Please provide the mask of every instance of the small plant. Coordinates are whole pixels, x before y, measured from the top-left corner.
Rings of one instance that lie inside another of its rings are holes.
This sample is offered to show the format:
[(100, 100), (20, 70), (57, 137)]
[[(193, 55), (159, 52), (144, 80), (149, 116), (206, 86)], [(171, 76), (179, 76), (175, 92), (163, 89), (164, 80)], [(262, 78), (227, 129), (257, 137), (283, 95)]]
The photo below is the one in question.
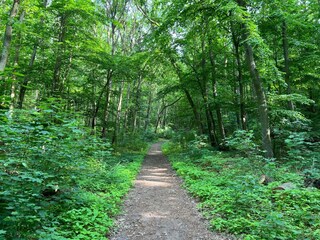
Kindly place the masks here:
[(80, 127), (79, 121), (63, 115), (53, 114), (56, 110), (43, 107), (43, 112), (31, 111), (17, 111), (11, 120), (1, 115), (0, 134), (1, 139), (0, 160), (0, 239), (11, 239), (103, 239), (113, 224), (112, 218), (119, 212), (119, 205), (123, 196), (130, 188), (133, 180), (139, 169), (143, 158), (141, 151), (145, 151), (147, 144), (139, 144), (139, 154), (128, 150), (126, 155), (120, 153), (114, 154), (110, 143), (89, 134), (86, 128)]
[[(268, 240), (275, 239), (318, 239), (320, 222), (319, 214), (320, 193), (316, 188), (304, 189), (304, 178), (301, 174), (294, 172), (287, 167), (279, 167), (275, 161), (270, 161), (266, 164), (259, 156), (257, 161), (253, 161), (257, 155), (251, 155), (250, 158), (237, 156), (236, 153), (230, 153), (214, 151), (198, 146), (198, 153), (194, 155), (194, 149), (196, 145), (192, 142), (189, 149), (178, 149), (168, 142), (164, 147), (174, 168), (183, 179), (185, 188), (200, 201), (199, 208), (210, 221), (212, 229), (219, 231), (225, 231), (236, 235), (243, 239), (264, 239)], [(284, 190), (273, 190), (286, 181), (294, 184), (296, 188)], [(266, 174), (274, 180), (266, 185), (260, 184), (259, 181), (262, 173)], [(255, 151), (255, 146), (248, 141), (248, 145), (242, 149), (246, 154)], [(315, 170), (310, 172), (306, 170), (305, 174), (312, 176), (318, 176)], [(235, 138), (241, 139), (248, 134), (242, 133)]]
[(239, 130), (234, 132), (232, 137), (227, 138), (226, 141), (227, 146), (233, 149), (237, 150), (241, 152), (247, 156), (254, 155), (252, 154), (256, 154), (259, 152), (257, 144), (254, 141), (254, 135), (253, 131), (249, 131)]

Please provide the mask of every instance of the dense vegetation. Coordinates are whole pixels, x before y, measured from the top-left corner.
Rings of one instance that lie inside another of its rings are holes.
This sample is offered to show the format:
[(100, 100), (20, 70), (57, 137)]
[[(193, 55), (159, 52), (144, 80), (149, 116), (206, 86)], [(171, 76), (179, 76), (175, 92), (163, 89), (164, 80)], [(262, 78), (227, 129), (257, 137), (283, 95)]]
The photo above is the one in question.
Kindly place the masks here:
[[(138, 170), (148, 142), (159, 136), (171, 138), (176, 147), (165, 147), (175, 168), (186, 180), (186, 187), (202, 201), (201, 207), (211, 220), (213, 228), (253, 238), (272, 239), (319, 239), (319, 218), (320, 156), (320, 116), (319, 112), (320, 94), (320, 5), (318, 0), (218, 0), (214, 1), (160, 0), (0, 0), (0, 33), (2, 37), (0, 52), (0, 237), (11, 239), (104, 239), (112, 224), (112, 217), (117, 213), (121, 197), (125, 194)], [(275, 188), (285, 183), (291, 188), (274, 192)]]
[[(147, 144), (136, 144), (134, 149), (123, 149), (113, 150), (108, 142), (104, 142), (98, 137), (90, 135), (87, 129), (83, 128), (79, 119), (63, 116), (51, 109), (43, 109), (43, 114), (36, 111), (22, 111), (16, 114), (9, 122), (1, 121), (1, 140), (6, 143), (2, 148), (0, 163), (0, 173), (1, 181), (0, 190), (1, 194), (0, 205), (0, 235), (6, 239), (103, 239), (113, 224), (113, 216), (118, 213), (120, 200), (127, 192), (140, 167)], [(58, 119), (60, 124), (53, 123)]]
[[(206, 218), (210, 219), (210, 224), (213, 230), (229, 232), (239, 236), (244, 239), (320, 239), (320, 233), (320, 191), (315, 188), (306, 188), (306, 183), (302, 174), (292, 171), (293, 163), (287, 164), (279, 164), (275, 162), (266, 162), (254, 155), (246, 156), (237, 152), (227, 152), (211, 151), (202, 139), (197, 139), (184, 146), (182, 142), (177, 141), (164, 145), (164, 152), (169, 155), (173, 167), (184, 180), (184, 185), (189, 192), (199, 200), (199, 208)], [(267, 175), (272, 181), (266, 185), (260, 181), (262, 175)]]

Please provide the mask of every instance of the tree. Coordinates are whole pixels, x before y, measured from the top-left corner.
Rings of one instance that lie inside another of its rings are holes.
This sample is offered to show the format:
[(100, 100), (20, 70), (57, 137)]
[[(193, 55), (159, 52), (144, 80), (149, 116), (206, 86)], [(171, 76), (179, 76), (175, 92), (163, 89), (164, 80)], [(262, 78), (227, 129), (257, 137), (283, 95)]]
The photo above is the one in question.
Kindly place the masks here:
[(10, 47), (12, 39), (13, 25), (15, 20), (14, 20), (18, 13), (20, 2), (20, 0), (14, 0), (10, 12), (8, 20), (5, 31), (2, 47), (2, 49), (0, 61), (0, 72), (4, 71), (5, 68), (7, 63), (10, 50)]

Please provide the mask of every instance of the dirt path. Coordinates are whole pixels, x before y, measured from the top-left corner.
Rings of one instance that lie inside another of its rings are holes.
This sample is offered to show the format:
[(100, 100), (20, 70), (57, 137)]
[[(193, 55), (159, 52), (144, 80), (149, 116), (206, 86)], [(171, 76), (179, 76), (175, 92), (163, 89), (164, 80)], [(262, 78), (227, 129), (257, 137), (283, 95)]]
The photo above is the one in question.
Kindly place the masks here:
[(230, 238), (212, 233), (207, 230), (207, 224), (196, 209), (196, 204), (180, 186), (181, 181), (175, 174), (171, 168), (166, 158), (162, 155), (161, 148), (161, 144), (157, 143), (152, 146), (144, 161), (142, 169), (135, 183), (135, 187), (130, 191), (124, 204), (124, 214), (118, 218), (118, 224), (119, 228), (115, 234), (110, 238), (113, 240), (155, 240), (161, 239), (174, 240), (202, 239), (209, 240), (225, 240)]

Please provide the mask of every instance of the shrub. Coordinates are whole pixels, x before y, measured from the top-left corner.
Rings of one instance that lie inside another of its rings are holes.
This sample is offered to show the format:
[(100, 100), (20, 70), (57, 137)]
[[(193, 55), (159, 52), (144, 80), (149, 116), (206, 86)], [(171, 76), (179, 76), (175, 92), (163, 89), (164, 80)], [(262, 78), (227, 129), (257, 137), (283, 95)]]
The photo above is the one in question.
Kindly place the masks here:
[[(251, 155), (250, 158), (237, 156), (236, 153), (230, 153), (214, 151), (204, 148), (198, 147), (199, 154), (194, 154), (195, 145), (191, 142), (191, 147), (182, 149), (176, 147), (170, 143), (164, 144), (164, 149), (177, 173), (184, 179), (184, 185), (190, 193), (200, 201), (199, 208), (210, 221), (212, 229), (232, 233), (244, 239), (318, 239), (320, 222), (320, 192), (313, 188), (304, 188), (304, 179), (302, 175), (293, 171), (287, 166), (279, 167), (275, 161), (263, 162), (259, 156), (255, 160), (255, 155)], [(292, 182), (297, 188), (280, 191), (273, 190), (284, 182)], [(274, 180), (268, 185), (263, 185), (258, 182), (262, 174), (266, 174)]]
[[(8, 239), (103, 239), (113, 223), (112, 217), (119, 212), (119, 204), (123, 195), (128, 191), (143, 159), (143, 155), (131, 152), (129, 157), (120, 153), (115, 155), (110, 143), (89, 134), (77, 119), (68, 118), (63, 114), (56, 113), (50, 109), (46, 109), (42, 112), (32, 111), (17, 111), (11, 120), (2, 115), (0, 119), (0, 136), (2, 142), (0, 160), (0, 237)], [(145, 148), (146, 144), (142, 144), (140, 150)]]

